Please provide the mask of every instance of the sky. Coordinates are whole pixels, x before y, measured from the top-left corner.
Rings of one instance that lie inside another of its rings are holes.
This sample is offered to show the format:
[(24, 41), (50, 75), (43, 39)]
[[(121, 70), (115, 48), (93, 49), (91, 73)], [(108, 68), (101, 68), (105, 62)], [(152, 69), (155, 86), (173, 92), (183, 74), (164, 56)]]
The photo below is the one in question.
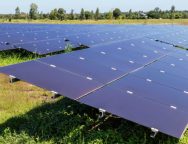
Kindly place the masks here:
[(101, 12), (106, 12), (115, 8), (119, 8), (123, 11), (129, 11), (130, 8), (134, 11), (148, 11), (154, 9), (155, 7), (159, 7), (163, 10), (169, 10), (172, 5), (175, 5), (176, 9), (179, 10), (188, 10), (188, 0), (0, 0), (0, 13), (2, 14), (6, 14), (15, 13), (15, 9), (18, 5), (20, 7), (21, 11), (25, 12), (29, 12), (29, 7), (31, 3), (35, 3), (39, 6), (39, 11), (46, 12), (44, 13), (49, 12), (53, 9), (62, 7), (63, 8), (68, 12), (72, 9), (76, 10), (74, 11), (76, 12), (80, 12), (80, 9), (83, 8), (87, 10), (94, 10), (98, 7), (99, 8)]

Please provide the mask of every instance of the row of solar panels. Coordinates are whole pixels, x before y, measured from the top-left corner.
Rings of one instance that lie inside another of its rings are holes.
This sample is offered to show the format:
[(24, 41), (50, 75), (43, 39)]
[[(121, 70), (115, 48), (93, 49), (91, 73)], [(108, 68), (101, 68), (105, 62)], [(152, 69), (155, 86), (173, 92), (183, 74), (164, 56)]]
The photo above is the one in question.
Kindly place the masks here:
[(170, 45), (161, 43), (145, 38), (140, 38), (138, 39), (122, 41), (117, 41), (113, 43), (93, 46), (89, 49), (43, 58), (32, 61), (0, 68), (0, 72), (22, 80), (48, 90), (65, 96), (78, 102), (94, 107), (103, 111), (104, 112), (108, 112), (118, 116), (137, 123), (157, 131), (176, 137), (181, 137), (187, 128), (188, 120), (188, 78), (187, 74), (188, 70), (188, 53), (175, 48)]
[[(65, 49), (66, 45), (71, 42), (75, 47), (82, 45), (90, 46), (90, 48), (84, 50), (40, 59), (15, 65), (0, 68), (0, 72), (25, 81), (54, 92), (68, 97), (77, 101), (94, 107), (132, 121), (150, 128), (156, 132), (159, 131), (175, 137), (181, 137), (187, 127), (188, 121), (188, 108), (187, 104), (188, 100), (187, 73), (188, 52), (179, 50), (172, 46), (175, 45), (187, 47), (187, 27), (183, 26), (149, 25), (126, 25), (60, 25), (21, 25), (0, 25), (1, 32), (0, 37), (0, 50), (4, 50), (18, 48), (23, 48), (29, 51), (40, 54), (47, 54)], [(157, 40), (171, 44), (169, 45), (154, 41)]]
[[(18, 32), (9, 34), (2, 35), (0, 36), (1, 42), (1, 49), (3, 50), (7, 49), (22, 48), (27, 50), (33, 52), (40, 54), (48, 54), (48, 53), (57, 51), (65, 49), (66, 44), (67, 45), (66, 41), (70, 41), (73, 46), (76, 47), (81, 45), (85, 45), (89, 46), (98, 44), (108, 42), (119, 40), (129, 39), (136, 36), (140, 36), (140, 32), (139, 34), (135, 33), (132, 33), (128, 34), (129, 30), (128, 32), (126, 29), (122, 31), (122, 27), (118, 27), (113, 31), (110, 30), (112, 29), (107, 28), (103, 30), (99, 28), (100, 32), (97, 32), (95, 29), (97, 28), (92, 26), (90, 30), (87, 31), (89, 32), (82, 32), (84, 33), (77, 32), (78, 34), (75, 33), (75, 31), (68, 30), (58, 31), (52, 31), (26, 32)], [(53, 44), (53, 48), (52, 50), (52, 46)]]
[(64, 50), (70, 43), (73, 48), (78, 47), (81, 45), (90, 46), (113, 42), (120, 41), (137, 38), (138, 37), (149, 37), (147, 38), (158, 40), (179, 46), (186, 47), (188, 46), (187, 36), (188, 30), (181, 26), (149, 26), (139, 25), (131, 26), (129, 25), (125, 27), (122, 25), (118, 25), (114, 26), (110, 25), (98, 25), (100, 26), (92, 25), (59, 25), (22, 25), (0, 25), (0, 29), (5, 29), (6, 33), (0, 34), (0, 51), (12, 49), (24, 49), (31, 52), (39, 54), (46, 54), (54, 52)]

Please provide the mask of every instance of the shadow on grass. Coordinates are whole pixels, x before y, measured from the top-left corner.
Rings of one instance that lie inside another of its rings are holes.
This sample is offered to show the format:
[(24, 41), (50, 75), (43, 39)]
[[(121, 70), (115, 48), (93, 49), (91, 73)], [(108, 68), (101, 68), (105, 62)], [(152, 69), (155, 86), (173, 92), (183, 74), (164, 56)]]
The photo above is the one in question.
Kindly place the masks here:
[(168, 144), (178, 143), (178, 140), (167, 136), (163, 134), (159, 133), (155, 139), (150, 139), (150, 130), (134, 123), (121, 119), (111, 117), (106, 121), (96, 128), (92, 130), (92, 127), (96, 125), (98, 121), (99, 122), (97, 117), (98, 111), (92, 108), (78, 103), (73, 101), (66, 98), (60, 98), (60, 99), (50, 103), (45, 103), (38, 107), (33, 109), (25, 114), (12, 118), (8, 120), (4, 123), (0, 125), (0, 135), (3, 135), (8, 127), (11, 133), (15, 133), (19, 135), (24, 132), (31, 137), (37, 139), (41, 142), (51, 141), (54, 143), (112, 143), (112, 144), (116, 143), (139, 144), (139, 143), (146, 144), (157, 144), (161, 143)]
[(83, 45), (76, 47), (75, 47), (69, 43), (67, 43), (66, 48), (63, 50), (53, 52), (45, 54), (40, 54), (42, 55), (35, 53), (31, 52), (24, 49), (13, 49), (2, 51), (0, 51), (0, 58), (3, 59), (13, 58), (16, 62), (17, 59), (17, 61), (24, 60), (22, 61), (33, 60), (49, 56), (53, 56), (54, 55), (67, 53), (81, 50), (89, 48), (89, 47)]
[(32, 53), (32, 52), (27, 51), (23, 49), (12, 49), (10, 50), (0, 51), (0, 56), (3, 58), (11, 57), (15, 57), (16, 56), (24, 59), (25, 57), (25, 59), (29, 57), (30, 58), (34, 58), (38, 55)]

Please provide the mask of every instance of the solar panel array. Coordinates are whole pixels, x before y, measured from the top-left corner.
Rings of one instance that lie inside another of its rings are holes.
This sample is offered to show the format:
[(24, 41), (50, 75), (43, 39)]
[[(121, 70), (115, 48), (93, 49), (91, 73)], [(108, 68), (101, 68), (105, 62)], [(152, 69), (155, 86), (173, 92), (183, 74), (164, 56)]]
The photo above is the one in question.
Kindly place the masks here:
[[(39, 25), (36, 29), (32, 29), (29, 24), (23, 28), (27, 33), (18, 33), (17, 39), (12, 38), (16, 34), (13, 32), (11, 36), (11, 45), (17, 45), (35, 53), (43, 54), (61, 50), (66, 45), (64, 40), (69, 40), (74, 46), (85, 45), (90, 46), (90, 48), (79, 51), (52, 56), (18, 64), (0, 68), (0, 72), (17, 78), (53, 92), (60, 94), (84, 104), (100, 109), (126, 119), (175, 137), (180, 138), (186, 130), (188, 123), (188, 85), (187, 78), (188, 52), (175, 48), (171, 45), (154, 41), (160, 33), (167, 35), (171, 34), (172, 26), (147, 26), (137, 25), (133, 26), (115, 25), (76, 25), (43, 25)], [(174, 26), (176, 31), (181, 31), (182, 37), (186, 38), (184, 34), (186, 28), (182, 26)], [(10, 35), (10, 34), (2, 34), (1, 37)], [(8, 27), (10, 26), (4, 25), (0, 27)], [(3, 42), (7, 41), (6, 37)], [(15, 28), (15, 31), (20, 30)]]
[(188, 30), (186, 26), (174, 26), (170, 28), (169, 31), (169, 32), (163, 34), (159, 34), (151, 36), (151, 38), (164, 42), (170, 44), (177, 46), (188, 48), (188, 38), (187, 40), (188, 34)]
[(39, 55), (51, 53), (64, 50), (68, 44), (72, 44), (73, 48), (78, 47), (82, 45), (91, 47), (90, 46), (102, 44), (111, 42), (127, 40), (141, 37), (145, 37), (154, 39), (185, 47), (188, 45), (187, 38), (187, 29), (182, 26), (154, 26), (150, 25), (146, 26), (142, 25), (134, 25), (136, 26), (128, 25), (126, 27), (123, 25), (75, 25), (40, 25), (34, 24), (30, 25), (26, 24), (17, 24), (13, 25), (9, 24), (1, 24), (0, 27), (1, 31), (0, 38), (0, 51), (4, 50), (17, 49), (24, 49), (31, 52), (39, 54)]

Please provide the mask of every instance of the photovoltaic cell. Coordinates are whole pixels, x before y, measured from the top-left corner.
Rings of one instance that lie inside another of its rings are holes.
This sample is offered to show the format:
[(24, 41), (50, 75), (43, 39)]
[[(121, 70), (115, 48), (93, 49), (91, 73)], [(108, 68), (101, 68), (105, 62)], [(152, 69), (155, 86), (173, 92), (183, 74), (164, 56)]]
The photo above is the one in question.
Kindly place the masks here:
[(85, 58), (78, 56), (80, 55), (73, 55), (70, 53), (68, 54), (60, 55), (52, 56), (54, 57), (43, 58), (39, 60), (39, 61), (49, 65), (54, 65), (58, 67), (59, 68), (65, 69), (67, 71), (72, 71), (70, 72), (76, 73), (83, 76), (83, 77), (87, 78), (87, 77), (96, 81), (100, 82), (104, 84), (117, 78), (124, 74), (124, 73), (118, 70), (113, 69), (113, 67), (106, 67), (98, 63), (93, 62), (88, 59), (83, 59)]
[(0, 43), (0, 51), (8, 50), (13, 49), (12, 46), (7, 45), (3, 43)]
[(45, 54), (63, 50), (66, 45), (65, 39), (75, 46), (82, 44), (91, 47), (88, 49), (74, 52), (40, 59), (24, 63), (0, 68), (0, 72), (14, 76), (20, 79), (35, 85), (58, 93), (93, 107), (103, 109), (113, 114), (132, 121), (150, 128), (155, 128), (162, 132), (178, 138), (181, 137), (188, 123), (188, 108), (187, 104), (188, 100), (187, 74), (188, 70), (186, 66), (188, 63), (188, 53), (184, 51), (163, 43), (154, 41), (154, 39), (162, 40), (171, 44), (184, 46), (188, 45), (187, 40), (187, 31), (186, 27), (180, 26), (166, 26), (162, 25), (158, 26), (130, 25), (55, 25), (8, 25), (0, 25), (1, 34), (0, 35), (0, 50), (5, 48), (6, 43), (9, 43), (8, 47), (16, 48), (22, 48), (40, 54)]
[(188, 78), (187, 74), (188, 72), (188, 61), (183, 60), (181, 61), (178, 59), (173, 57), (167, 56), (154, 63), (149, 67), (159, 70), (162, 70), (166, 72), (168, 74), (172, 75), (176, 77), (177, 75), (180, 78)]
[(125, 41), (123, 42), (113, 44), (103, 45), (101, 46), (91, 47), (91, 50), (98, 53), (101, 52), (106, 54), (107, 55), (124, 60), (126, 60), (136, 62), (141, 64), (145, 64), (155, 60), (161, 57), (166, 54), (162, 53), (156, 49), (157, 50), (150, 50), (143, 48), (138, 47), (140, 46), (134, 47), (134, 48), (129, 45), (127, 45), (127, 41)]
[(76, 74), (65, 71), (61, 69), (35, 61), (29, 61), (31, 62), (27, 62), (20, 64), (14, 65), (6, 67), (0, 69), (1, 73), (3, 73), (17, 77), (17, 78), (35, 85), (48, 90), (57, 92), (58, 93), (68, 97), (72, 99), (75, 99), (101, 86), (102, 84), (93, 80), (90, 80), (86, 78)]
[(46, 54), (54, 52), (61, 51), (65, 49), (67, 44), (64, 39), (54, 39), (56, 40), (41, 41), (28, 43), (18, 44), (14, 47), (26, 49), (28, 51), (33, 52), (39, 54)]
[[(131, 46), (132, 42), (137, 46), (151, 49), (154, 47), (158, 47), (158, 46), (149, 40), (147, 40), (143, 37), (148, 37), (154, 35), (153, 37), (164, 37), (179, 39), (177, 38), (183, 39), (183, 45), (187, 40), (185, 36), (187, 31), (184, 27), (180, 27), (176, 26), (172, 28), (171, 26), (149, 26), (133, 25), (135, 26), (128, 25), (124, 26), (124, 25), (78, 25), (40, 25), (42, 24), (34, 25), (20, 25), (22, 24), (16, 25), (1, 25), (0, 28), (2, 31), (0, 38), (1, 42), (8, 42), (12, 45), (19, 48), (21, 44), (24, 49), (29, 49), (31, 52), (31, 46), (33, 45), (29, 45), (30, 48), (24, 47), (25, 43), (32, 43), (32, 42), (36, 43), (40, 41), (47, 41), (52, 39), (65, 38), (69, 39), (72, 44), (76, 47), (80, 44), (88, 46), (91, 46), (123, 40), (135, 39), (139, 36), (141, 41), (134, 41), (136, 40), (129, 41)], [(158, 50), (165, 53), (169, 51), (169, 48), (159, 47), (162, 49)], [(33, 51), (35, 52), (36, 47), (32, 47)], [(55, 48), (53, 52), (54, 52), (58, 49)], [(178, 29), (175, 32), (174, 29)], [(44, 50), (42, 53), (44, 54)], [(47, 53), (49, 52), (45, 51)]]
[(79, 100), (80, 102), (91, 106), (97, 108), (103, 109), (111, 113), (126, 119), (132, 121), (150, 128), (155, 128), (162, 132), (170, 135), (176, 137), (181, 137), (183, 132), (185, 131), (187, 124), (188, 117), (187, 113), (181, 112), (183, 111), (178, 111), (173, 109), (168, 106), (161, 104), (157, 102), (139, 97), (139, 94), (132, 95), (127, 93), (125, 90), (125, 92), (115, 89), (112, 86), (108, 86), (95, 92)]
[(162, 85), (170, 87), (180, 91), (183, 93), (186, 92), (188, 92), (188, 83), (187, 79), (183, 79), (177, 76), (175, 76), (170, 73), (169, 73), (161, 68), (162, 69), (155, 69), (151, 67), (153, 66), (149, 66), (145, 68), (138, 71), (134, 73), (133, 74), (138, 77), (145, 79), (149, 79)]
[[(179, 110), (188, 113), (188, 107), (187, 103), (188, 99), (187, 94), (178, 91), (172, 88), (167, 87), (159, 84), (154, 81), (153, 80), (148, 78), (144, 79), (139, 78), (132, 75), (130, 75), (126, 77), (113, 83), (112, 83), (111, 87), (115, 88), (125, 93), (130, 93), (131, 96), (135, 96), (150, 100), (167, 106), (170, 108), (171, 107), (175, 107)], [(177, 97), (178, 95), (178, 99)]]
[(116, 69), (126, 73), (133, 70), (138, 68), (142, 66), (142, 64), (139, 64), (139, 63), (126, 60), (123, 60), (119, 58), (113, 57), (109, 55), (102, 52), (103, 51), (99, 52), (95, 52), (97, 53), (91, 52), (93, 51), (89, 49), (86, 51), (77, 52), (74, 54), (78, 55), (86, 60), (93, 61), (91, 62), (99, 63), (107, 67), (113, 68), (112, 67)]

